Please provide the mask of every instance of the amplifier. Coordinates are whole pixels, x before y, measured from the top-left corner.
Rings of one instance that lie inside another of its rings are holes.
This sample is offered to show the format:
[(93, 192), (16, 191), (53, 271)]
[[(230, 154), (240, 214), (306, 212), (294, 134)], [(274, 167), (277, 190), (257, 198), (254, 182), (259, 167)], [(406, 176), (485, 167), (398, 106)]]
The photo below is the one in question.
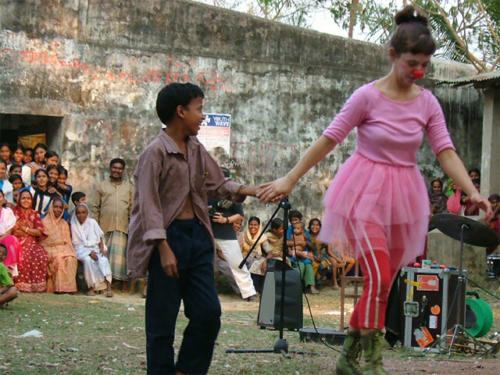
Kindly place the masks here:
[[(458, 271), (449, 269), (433, 269), (405, 267), (401, 270), (399, 277), (401, 308), (401, 318), (404, 326), (402, 341), (404, 347), (422, 351), (429, 347), (432, 352), (440, 352), (440, 346), (432, 347), (439, 335), (443, 336), (458, 323), (463, 325), (465, 320), (466, 271), (464, 271), (464, 278), (462, 290), (458, 294)], [(459, 312), (457, 320), (457, 308)]]

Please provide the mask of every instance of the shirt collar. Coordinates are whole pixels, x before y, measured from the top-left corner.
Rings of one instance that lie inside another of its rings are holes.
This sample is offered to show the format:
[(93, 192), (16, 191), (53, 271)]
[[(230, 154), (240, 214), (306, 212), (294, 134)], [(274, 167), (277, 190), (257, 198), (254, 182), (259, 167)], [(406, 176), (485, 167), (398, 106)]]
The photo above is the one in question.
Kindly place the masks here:
[[(159, 136), (162, 142), (165, 146), (168, 153), (175, 154), (182, 154), (176, 142), (168, 135), (164, 129), (163, 128), (160, 132)], [(188, 136), (187, 148), (190, 149), (194, 147), (196, 142), (196, 137), (190, 136), (189, 138)]]

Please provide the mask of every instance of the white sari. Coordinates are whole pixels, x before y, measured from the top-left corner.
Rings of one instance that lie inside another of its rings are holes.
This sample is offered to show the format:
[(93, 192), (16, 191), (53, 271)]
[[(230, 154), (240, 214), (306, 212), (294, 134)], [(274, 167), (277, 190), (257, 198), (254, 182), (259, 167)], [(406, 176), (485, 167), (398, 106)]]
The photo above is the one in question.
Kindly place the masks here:
[[(111, 283), (112, 279), (110, 265), (107, 257), (102, 255), (100, 251), (99, 245), (104, 236), (104, 234), (96, 221), (92, 218), (88, 216), (83, 224), (80, 224), (75, 214), (71, 218), (71, 225), (72, 241), (77, 254), (78, 260), (82, 262), (84, 266), (84, 273), (85, 279), (89, 287), (97, 290), (101, 290), (106, 288), (105, 280)], [(98, 261), (94, 260), (89, 256), (93, 252), (97, 253)]]

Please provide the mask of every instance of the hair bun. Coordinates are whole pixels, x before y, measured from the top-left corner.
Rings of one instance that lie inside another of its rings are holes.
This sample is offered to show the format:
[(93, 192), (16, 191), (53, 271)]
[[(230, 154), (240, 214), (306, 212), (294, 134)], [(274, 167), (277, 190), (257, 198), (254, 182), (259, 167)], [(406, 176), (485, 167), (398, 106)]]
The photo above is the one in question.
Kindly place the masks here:
[(412, 6), (408, 5), (396, 14), (394, 18), (397, 26), (404, 23), (417, 22), (422, 24), (427, 27), (428, 23), (428, 19), (426, 15)]

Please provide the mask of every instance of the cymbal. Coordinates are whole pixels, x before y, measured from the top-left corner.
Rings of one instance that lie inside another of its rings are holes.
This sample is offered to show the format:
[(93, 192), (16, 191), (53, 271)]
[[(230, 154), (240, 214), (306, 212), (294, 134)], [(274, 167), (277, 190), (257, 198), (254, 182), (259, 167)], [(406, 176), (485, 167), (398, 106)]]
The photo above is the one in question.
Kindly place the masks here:
[(456, 240), (460, 240), (461, 231), (462, 225), (464, 229), (463, 234), (463, 242), (474, 246), (485, 247), (496, 247), (500, 242), (500, 236), (492, 229), (483, 223), (466, 217), (452, 214), (443, 213), (434, 215), (430, 222), (430, 227), (439, 229), (443, 233)]

